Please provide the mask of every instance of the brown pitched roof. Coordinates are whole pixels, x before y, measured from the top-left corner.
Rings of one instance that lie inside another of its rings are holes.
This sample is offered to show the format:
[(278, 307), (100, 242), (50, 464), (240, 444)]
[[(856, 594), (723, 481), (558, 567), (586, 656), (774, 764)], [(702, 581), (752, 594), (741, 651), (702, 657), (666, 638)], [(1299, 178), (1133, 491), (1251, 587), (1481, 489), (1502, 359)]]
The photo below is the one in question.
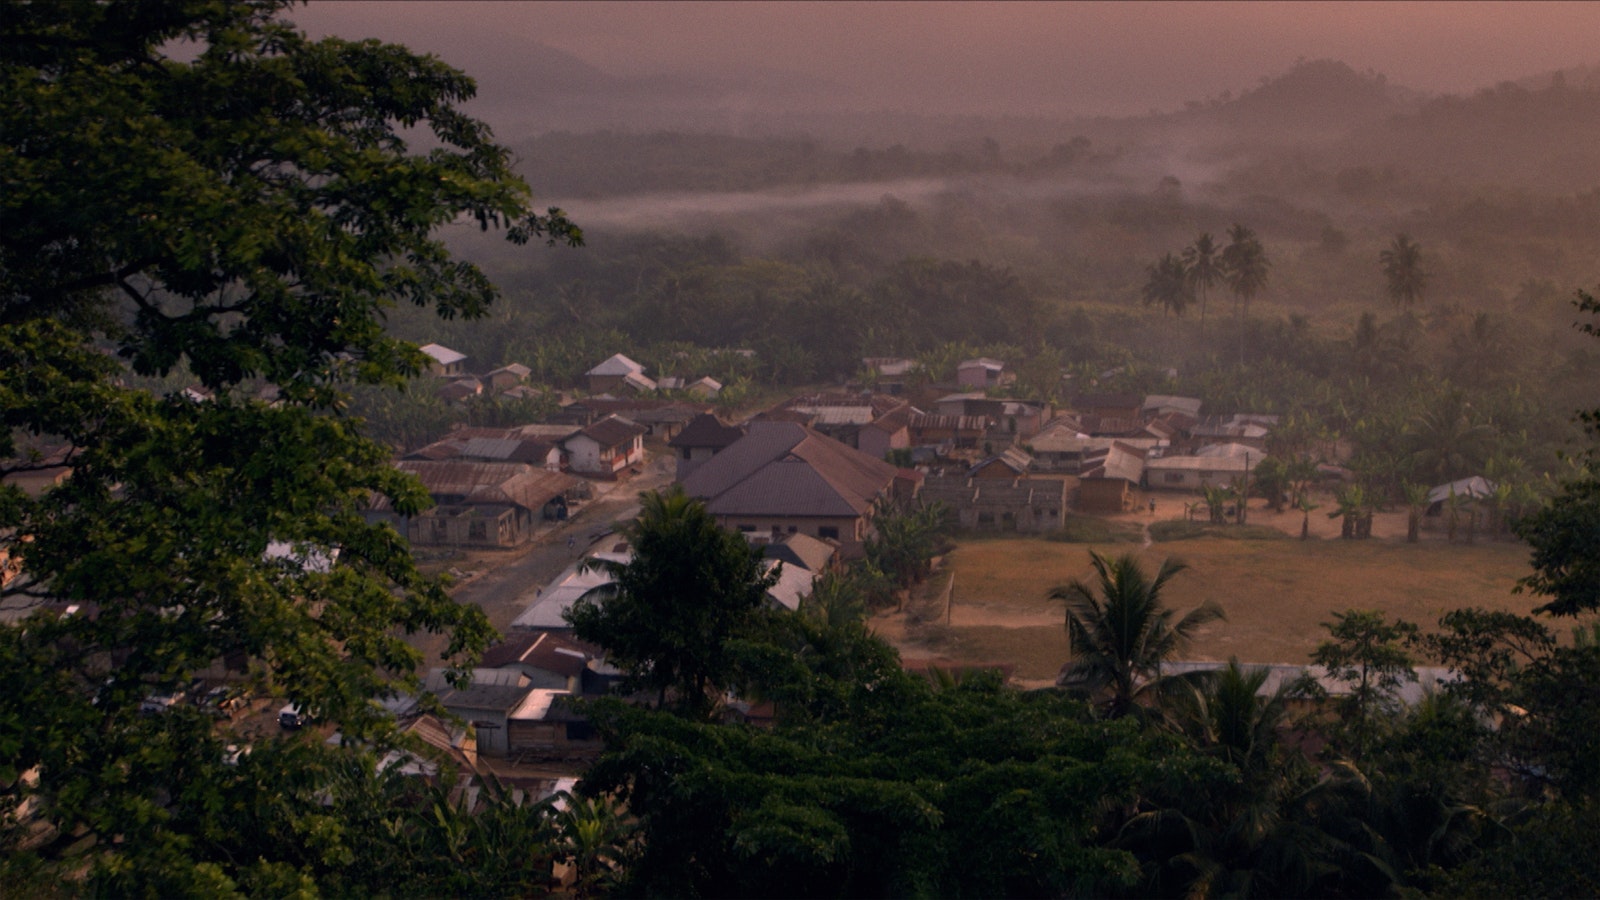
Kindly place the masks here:
[(705, 500), (708, 510), (717, 515), (828, 516), (851, 517), (865, 514), (879, 495), (891, 489), (899, 469), (796, 423), (764, 421), (752, 423), (748, 434), (694, 470), (682, 483), (688, 495)]
[(602, 447), (616, 447), (646, 433), (647, 429), (628, 419), (615, 415), (611, 415), (581, 430), (576, 436), (583, 436), (593, 440)]
[[(475, 462), (452, 460), (407, 460), (395, 461), (394, 466), (419, 478), (429, 494), (447, 503), (494, 505), (514, 505), (538, 511), (547, 503), (576, 484), (574, 477), (520, 463), (498, 462)], [(389, 507), (388, 499), (378, 495), (372, 504), (376, 510)]]
[(668, 442), (668, 446), (675, 448), (705, 448), (722, 449), (732, 444), (744, 436), (744, 430), (736, 426), (725, 424), (713, 415), (706, 413), (691, 420), (678, 435)]
[(584, 645), (549, 632), (517, 632), (484, 652), (480, 666), (487, 668), (500, 668), (518, 663), (566, 677), (581, 675), (588, 661), (598, 655)]

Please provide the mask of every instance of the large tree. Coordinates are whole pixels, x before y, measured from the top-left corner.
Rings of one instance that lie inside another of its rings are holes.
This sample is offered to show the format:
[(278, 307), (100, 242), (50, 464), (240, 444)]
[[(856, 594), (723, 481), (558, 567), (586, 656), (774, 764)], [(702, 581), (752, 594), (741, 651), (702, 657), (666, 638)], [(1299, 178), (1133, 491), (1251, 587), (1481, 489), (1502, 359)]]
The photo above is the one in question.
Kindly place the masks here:
[(1113, 716), (1127, 715), (1162, 687), (1161, 664), (1183, 650), (1199, 627), (1225, 617), (1221, 609), (1209, 601), (1181, 615), (1165, 604), (1163, 593), (1168, 582), (1187, 567), (1172, 559), (1165, 560), (1153, 578), (1147, 575), (1135, 556), (1128, 554), (1109, 559), (1091, 551), (1095, 582), (1077, 580), (1050, 590), (1050, 598), (1066, 603), (1065, 619), (1073, 657), (1061, 674), (1062, 683), (1083, 688)]
[(1164, 315), (1171, 314), (1181, 318), (1194, 298), (1194, 286), (1190, 283), (1187, 270), (1182, 259), (1172, 253), (1168, 253), (1147, 268), (1147, 279), (1141, 291), (1145, 306), (1160, 306)]
[[(384, 333), (384, 310), (398, 303), (431, 306), (446, 317), (481, 315), (497, 293), (482, 272), (453, 258), (434, 231), (458, 220), (506, 230), (512, 241), (579, 235), (558, 213), (532, 214), (528, 190), (484, 125), (455, 109), (474, 92), (471, 80), (435, 59), (376, 42), (310, 41), (280, 18), (281, 2), (8, 4), (0, 9), (0, 315), (0, 475), (63, 462), (71, 477), (39, 497), (0, 487), (0, 546), (24, 571), (5, 586), (11, 603), (40, 610), (22, 627), (0, 629), (0, 778), (15, 801), (31, 770), (50, 822), (94, 849), (71, 870), (116, 875), (117, 893), (225, 893), (257, 866), (283, 864), (316, 882), (319, 860), (353, 860), (332, 834), (314, 850), (250, 841), (218, 820), (242, 779), (276, 777), (263, 766), (223, 767), (225, 735), (182, 709), (155, 718), (136, 714), (142, 700), (224, 660), (247, 671), (254, 691), (291, 699), (353, 736), (382, 741), (388, 722), (371, 700), (412, 686), (420, 656), (404, 639), (417, 630), (452, 632), (448, 654), (475, 652), (492, 634), (480, 611), (451, 603), (438, 581), (422, 576), (392, 529), (368, 525), (361, 514), (374, 493), (416, 512), (427, 495), (388, 465), (388, 453), (339, 413), (349, 383), (397, 385), (419, 368), (420, 354)], [(141, 390), (133, 376), (167, 376), (203, 386), (215, 396), (203, 403)], [(327, 771), (316, 761), (296, 784), (314, 784)], [(255, 399), (263, 382), (276, 386), (276, 403)], [(289, 766), (306, 758), (262, 753)], [(413, 135), (434, 148), (413, 152)]]
[(639, 517), (622, 530), (632, 550), (628, 562), (596, 561), (589, 564), (610, 574), (612, 581), (579, 601), (566, 615), (578, 637), (605, 648), (609, 661), (626, 671), (635, 686), (656, 693), (659, 706), (672, 699), (676, 708), (688, 715), (701, 716), (715, 708), (718, 694), (732, 685), (736, 670), (730, 642), (752, 633), (759, 625), (768, 590), (778, 575), (764, 570), (762, 553), (738, 533), (720, 527), (704, 505), (676, 488), (667, 493), (649, 492), (643, 495)]

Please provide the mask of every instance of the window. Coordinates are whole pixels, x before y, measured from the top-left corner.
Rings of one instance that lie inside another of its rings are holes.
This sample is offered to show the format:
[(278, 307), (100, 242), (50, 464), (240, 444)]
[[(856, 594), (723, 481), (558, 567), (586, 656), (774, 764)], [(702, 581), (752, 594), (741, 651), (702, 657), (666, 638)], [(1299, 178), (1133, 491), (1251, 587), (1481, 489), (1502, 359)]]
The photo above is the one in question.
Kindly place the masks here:
[(1169, 472), (1164, 474), (1164, 481), (1169, 484), (1180, 483), (1184, 482), (1185, 478), (1183, 473), (1179, 472)]
[(475, 519), (469, 522), (469, 538), (476, 540), (487, 540), (487, 521), (482, 519)]
[(791, 525), (787, 527), (787, 532), (790, 534), (795, 534), (798, 530), (797, 526)]
[(820, 526), (817, 533), (819, 538), (837, 540), (839, 539), (839, 528), (831, 526)]
[(755, 527), (752, 525), (739, 525), (738, 530), (742, 533), (748, 534), (755, 532)]

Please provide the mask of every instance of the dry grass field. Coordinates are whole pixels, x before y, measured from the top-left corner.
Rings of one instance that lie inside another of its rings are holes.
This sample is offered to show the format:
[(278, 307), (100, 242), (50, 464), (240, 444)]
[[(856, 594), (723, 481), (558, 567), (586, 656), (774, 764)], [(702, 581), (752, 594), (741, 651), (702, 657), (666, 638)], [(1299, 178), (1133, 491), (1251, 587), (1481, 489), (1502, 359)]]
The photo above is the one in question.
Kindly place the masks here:
[[(1512, 592), (1516, 580), (1527, 573), (1528, 548), (1514, 542), (1447, 543), (1437, 538), (1413, 545), (1395, 538), (1360, 541), (1290, 539), (1255, 541), (1203, 538), (1141, 547), (1126, 543), (1097, 547), (1032, 539), (987, 539), (964, 542), (948, 556), (921, 599), (908, 605), (909, 613), (877, 617), (873, 626), (908, 656), (941, 657), (957, 661), (1014, 663), (1019, 681), (1050, 681), (1068, 655), (1060, 605), (1046, 597), (1051, 587), (1077, 579), (1093, 579), (1088, 552), (1137, 553), (1152, 573), (1166, 557), (1175, 557), (1191, 567), (1168, 584), (1166, 599), (1175, 608), (1187, 609), (1210, 599), (1222, 607), (1228, 620), (1208, 627), (1191, 648), (1188, 658), (1273, 663), (1303, 662), (1327, 633), (1321, 626), (1337, 610), (1373, 607), (1428, 628), (1447, 610), (1471, 605), (1526, 612), (1538, 603), (1537, 598)], [(956, 582), (948, 613), (937, 597), (953, 573)]]

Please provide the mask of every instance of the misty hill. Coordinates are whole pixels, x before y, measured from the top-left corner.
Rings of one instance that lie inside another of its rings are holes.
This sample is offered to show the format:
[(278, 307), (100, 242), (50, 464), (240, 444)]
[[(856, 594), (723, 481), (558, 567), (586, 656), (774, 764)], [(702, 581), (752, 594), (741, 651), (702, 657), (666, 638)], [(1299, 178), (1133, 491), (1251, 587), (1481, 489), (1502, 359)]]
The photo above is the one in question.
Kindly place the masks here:
[(1588, 191), (1600, 186), (1600, 89), (1554, 85), (1531, 91), (1510, 82), (1465, 98), (1449, 96), (1430, 101), (1413, 114), (1395, 118), (1357, 132), (1339, 149), (1342, 159), (1403, 167), (1434, 177), (1455, 181), (1512, 186), (1561, 193)]

